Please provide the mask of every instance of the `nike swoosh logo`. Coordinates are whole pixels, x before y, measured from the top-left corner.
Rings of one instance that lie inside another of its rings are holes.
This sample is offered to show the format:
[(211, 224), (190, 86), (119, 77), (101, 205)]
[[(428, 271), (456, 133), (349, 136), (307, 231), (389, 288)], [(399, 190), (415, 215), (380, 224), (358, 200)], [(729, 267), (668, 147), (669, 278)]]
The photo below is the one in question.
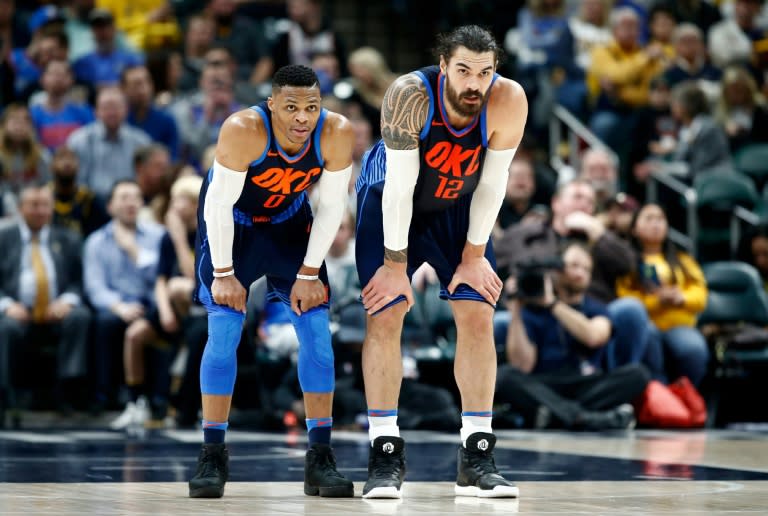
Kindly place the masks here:
[(268, 157), (275, 157), (279, 156), (279, 153), (271, 151), (268, 151), (267, 154)]
[(433, 121), (432, 124), (432, 126), (443, 126), (446, 124), (439, 122)]

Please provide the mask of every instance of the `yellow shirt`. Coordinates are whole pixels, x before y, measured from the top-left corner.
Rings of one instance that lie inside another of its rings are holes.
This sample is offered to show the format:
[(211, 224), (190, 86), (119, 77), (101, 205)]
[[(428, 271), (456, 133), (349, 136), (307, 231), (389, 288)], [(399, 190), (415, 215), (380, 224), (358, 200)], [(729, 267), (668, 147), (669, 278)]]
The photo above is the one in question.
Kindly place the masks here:
[(619, 297), (629, 296), (638, 298), (645, 306), (652, 321), (660, 330), (665, 331), (678, 326), (695, 326), (698, 314), (703, 311), (706, 305), (708, 291), (703, 273), (697, 262), (690, 256), (684, 253), (678, 253), (678, 259), (685, 268), (687, 275), (679, 267), (672, 271), (669, 265), (661, 254), (646, 255), (643, 259), (645, 264), (654, 266), (661, 285), (667, 286), (673, 284), (672, 277), (673, 272), (676, 280), (676, 284), (683, 293), (684, 301), (682, 306), (663, 305), (656, 294), (645, 289), (634, 275), (624, 276), (617, 281), (617, 293)]
[(588, 70), (586, 80), (592, 100), (596, 100), (601, 92), (600, 79), (607, 79), (616, 86), (616, 96), (625, 104), (632, 107), (639, 107), (647, 104), (649, 95), (650, 83), (653, 78), (663, 71), (663, 63), (659, 60), (651, 59), (641, 47), (626, 53), (615, 41), (599, 46), (592, 51), (591, 64)]
[(124, 32), (131, 43), (136, 49), (149, 50), (170, 46), (178, 41), (180, 32), (175, 19), (171, 18), (167, 21), (148, 23), (147, 18), (153, 11), (165, 4), (167, 0), (96, 0), (96, 6), (110, 11), (115, 19), (115, 25)]

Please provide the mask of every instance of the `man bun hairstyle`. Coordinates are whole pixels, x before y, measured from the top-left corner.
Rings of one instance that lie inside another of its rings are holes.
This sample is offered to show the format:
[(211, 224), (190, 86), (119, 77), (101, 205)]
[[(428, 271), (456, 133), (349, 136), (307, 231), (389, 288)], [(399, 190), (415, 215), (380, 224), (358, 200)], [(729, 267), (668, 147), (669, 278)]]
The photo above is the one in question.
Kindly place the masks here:
[(319, 82), (316, 74), (311, 68), (303, 65), (286, 65), (277, 70), (272, 79), (272, 86), (273, 90), (278, 91), (284, 87), (288, 86), (297, 87), (312, 87), (319, 86)]
[(434, 53), (437, 58), (443, 57), (447, 62), (450, 59), (457, 48), (462, 46), (471, 51), (479, 53), (493, 51), (497, 64), (503, 62), (504, 57), (504, 53), (492, 33), (488, 30), (477, 25), (463, 25), (449, 32), (443, 33), (438, 35)]

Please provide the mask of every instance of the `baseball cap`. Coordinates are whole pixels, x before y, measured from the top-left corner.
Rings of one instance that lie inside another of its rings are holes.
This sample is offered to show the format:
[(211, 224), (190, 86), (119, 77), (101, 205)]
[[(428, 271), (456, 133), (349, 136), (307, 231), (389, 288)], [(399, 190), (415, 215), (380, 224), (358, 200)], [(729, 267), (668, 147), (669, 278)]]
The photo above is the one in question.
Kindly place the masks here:
[(65, 18), (64, 14), (58, 7), (51, 5), (47, 5), (39, 8), (33, 12), (29, 19), (28, 24), (30, 31), (34, 33), (39, 29), (50, 23), (57, 22), (64, 22)]
[(95, 8), (89, 13), (88, 20), (91, 25), (105, 25), (110, 24), (114, 22), (114, 18), (112, 14), (109, 10), (101, 8)]
[(613, 197), (607, 201), (606, 205), (609, 207), (614, 206), (618, 207), (624, 211), (630, 212), (634, 212), (639, 209), (640, 206), (638, 201), (633, 197), (625, 193), (621, 192)]

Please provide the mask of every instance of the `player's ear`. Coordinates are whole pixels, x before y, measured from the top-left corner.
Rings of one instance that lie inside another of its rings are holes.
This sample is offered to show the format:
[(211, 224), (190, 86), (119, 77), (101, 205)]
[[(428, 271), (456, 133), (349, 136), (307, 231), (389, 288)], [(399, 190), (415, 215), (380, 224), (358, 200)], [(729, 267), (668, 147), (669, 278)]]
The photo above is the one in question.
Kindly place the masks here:
[(440, 71), (444, 74), (446, 74), (447, 68), (447, 63), (443, 55), (441, 55), (440, 58), (440, 64), (439, 62)]
[(267, 100), (268, 107), (271, 112), (275, 112), (274, 111), (273, 103), (274, 105), (273, 97), (269, 96)]

